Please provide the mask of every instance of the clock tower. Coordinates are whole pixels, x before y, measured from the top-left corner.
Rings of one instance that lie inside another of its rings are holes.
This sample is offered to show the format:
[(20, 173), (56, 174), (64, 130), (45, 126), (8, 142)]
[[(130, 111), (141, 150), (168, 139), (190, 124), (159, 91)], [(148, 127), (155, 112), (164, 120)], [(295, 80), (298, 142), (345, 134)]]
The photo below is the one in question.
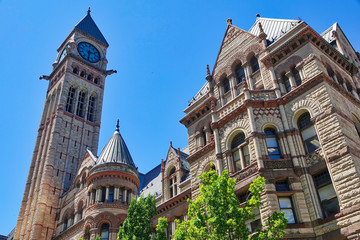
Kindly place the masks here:
[(25, 240), (30, 239), (51, 239), (56, 226), (55, 222), (59, 206), (59, 197), (68, 191), (76, 174), (79, 165), (88, 147), (93, 153), (97, 152), (104, 89), (106, 76), (117, 71), (106, 70), (107, 65), (106, 52), (109, 45), (91, 17), (89, 9), (86, 15), (74, 28), (57, 50), (58, 54), (51, 73), (40, 77), (49, 81), (44, 107), (27, 180), (15, 231), (15, 239)]

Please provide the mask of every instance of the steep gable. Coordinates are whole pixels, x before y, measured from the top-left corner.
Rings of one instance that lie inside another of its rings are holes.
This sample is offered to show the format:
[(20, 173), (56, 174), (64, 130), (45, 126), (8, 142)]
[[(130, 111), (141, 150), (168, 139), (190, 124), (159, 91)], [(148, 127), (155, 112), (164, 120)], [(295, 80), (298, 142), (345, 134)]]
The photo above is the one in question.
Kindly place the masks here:
[(228, 25), (222, 42), (220, 48), (214, 67), (213, 72), (213, 76), (215, 77), (215, 81), (225, 72), (230, 75), (231, 71), (231, 65), (233, 61), (238, 60), (244, 63), (251, 52), (258, 52), (264, 48), (261, 45), (261, 39), (257, 36), (254, 35), (231, 24), (231, 20), (228, 20)]

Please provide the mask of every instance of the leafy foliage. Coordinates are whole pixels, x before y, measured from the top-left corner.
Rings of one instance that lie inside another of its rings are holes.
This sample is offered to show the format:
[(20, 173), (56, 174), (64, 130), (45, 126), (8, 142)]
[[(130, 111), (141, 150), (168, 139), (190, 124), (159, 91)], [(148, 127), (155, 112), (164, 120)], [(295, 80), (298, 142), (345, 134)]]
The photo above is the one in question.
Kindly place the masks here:
[(167, 238), (165, 230), (168, 226), (167, 219), (164, 217), (158, 219), (158, 223), (156, 229), (156, 234), (153, 239), (154, 240), (167, 240)]
[(156, 215), (155, 197), (151, 197), (149, 196), (145, 198), (142, 194), (139, 199), (133, 198), (127, 212), (127, 217), (124, 222), (122, 226), (120, 226), (118, 234), (118, 240), (150, 240), (153, 229), (151, 223), (151, 218)]
[(261, 195), (265, 181), (264, 177), (259, 177), (253, 181), (249, 189), (251, 193), (251, 198), (246, 202), (244, 207), (240, 209), (240, 203), (233, 192), (236, 184), (236, 180), (229, 177), (227, 169), (219, 177), (213, 169), (208, 172), (203, 173), (200, 177), (200, 194), (196, 200), (192, 201), (189, 198), (188, 219), (182, 222), (177, 222), (177, 227), (175, 233), (175, 240), (196, 240), (200, 239), (221, 240), (260, 239), (278, 239), (283, 237), (285, 233), (284, 230), (286, 226), (287, 222), (282, 212), (278, 213), (276, 212), (266, 220), (265, 226), (261, 226), (256, 233), (251, 234), (250, 230), (246, 227), (246, 223), (255, 217), (252, 210), (261, 207)]

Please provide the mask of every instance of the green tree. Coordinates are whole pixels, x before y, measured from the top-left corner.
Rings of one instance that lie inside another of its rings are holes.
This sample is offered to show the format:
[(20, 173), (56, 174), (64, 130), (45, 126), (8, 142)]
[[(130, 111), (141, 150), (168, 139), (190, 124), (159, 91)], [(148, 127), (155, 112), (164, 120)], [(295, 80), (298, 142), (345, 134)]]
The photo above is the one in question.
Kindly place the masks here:
[(158, 219), (158, 223), (156, 229), (156, 233), (153, 239), (151, 240), (167, 240), (166, 232), (165, 231), (167, 228), (168, 227), (167, 218), (163, 217)]
[(284, 237), (287, 221), (282, 212), (278, 213), (276, 212), (267, 219), (265, 226), (261, 226), (253, 235), (246, 226), (246, 222), (254, 218), (254, 213), (251, 211), (261, 206), (261, 195), (265, 181), (264, 177), (259, 177), (253, 181), (249, 189), (251, 193), (251, 198), (246, 202), (244, 207), (240, 209), (240, 203), (234, 193), (234, 189), (236, 184), (236, 179), (231, 179), (228, 174), (228, 170), (224, 170), (220, 176), (216, 175), (215, 169), (204, 173), (200, 176), (200, 193), (197, 199), (192, 202), (189, 198), (188, 216), (187, 220), (182, 222), (177, 222), (177, 227), (175, 233), (175, 240), (194, 240), (205, 239), (216, 240), (265, 239), (278, 239)]
[(149, 196), (145, 198), (142, 194), (139, 199), (133, 198), (127, 212), (127, 217), (124, 222), (122, 226), (120, 226), (118, 234), (118, 240), (150, 240), (153, 232), (153, 228), (151, 222), (152, 217), (156, 215), (155, 197), (151, 197)]

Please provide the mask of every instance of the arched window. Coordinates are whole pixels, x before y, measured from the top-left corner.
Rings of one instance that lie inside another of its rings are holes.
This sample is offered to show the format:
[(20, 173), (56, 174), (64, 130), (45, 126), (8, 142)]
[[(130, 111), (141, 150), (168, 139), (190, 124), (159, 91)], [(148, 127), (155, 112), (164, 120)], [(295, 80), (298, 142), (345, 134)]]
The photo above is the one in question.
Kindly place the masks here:
[(85, 71), (81, 71), (80, 76), (85, 78), (86, 76), (86, 75)]
[(263, 131), (265, 131), (266, 137), (266, 141), (268, 154), (270, 159), (281, 159), (281, 154), (280, 149), (278, 143), (277, 135), (275, 129), (271, 128), (267, 128)]
[(109, 193), (108, 202), (113, 202), (114, 198), (114, 187), (113, 186), (109, 188)]
[(79, 206), (78, 207), (78, 221), (82, 219), (83, 215), (83, 202), (80, 202)]
[(329, 77), (332, 78), (336, 83), (335, 74), (331, 67), (328, 67), (327, 70)]
[(87, 115), (87, 120), (92, 121), (90, 122), (94, 122), (94, 118), (95, 106), (95, 96), (91, 95), (89, 98), (88, 110)]
[(352, 85), (348, 82), (350, 81), (346, 81), (346, 87), (349, 93), (352, 93), (352, 88), (353, 90)]
[(84, 235), (84, 240), (90, 240), (90, 227), (88, 227), (90, 226), (86, 227)]
[(238, 171), (244, 168), (248, 165), (250, 165), (250, 157), (249, 148), (245, 140), (245, 134), (241, 132), (234, 137), (231, 143), (231, 147), (232, 155), (235, 167), (235, 171)]
[(300, 86), (302, 83), (301, 77), (299, 72), (294, 66), (291, 70), (291, 71), (293, 75), (297, 86)]
[(343, 78), (341, 77), (342, 76), (337, 74), (336, 77), (338, 81), (338, 83), (342, 86), (343, 86), (343, 82), (344, 82)]
[(245, 77), (245, 73), (244, 69), (240, 63), (236, 68), (235, 75), (236, 73), (237, 84), (241, 83), (242, 81)]
[(226, 78), (222, 80), (223, 90), (224, 88), (224, 94), (230, 91), (230, 83), (228, 78)]
[(284, 85), (286, 92), (290, 92), (291, 90), (291, 86), (289, 78), (288, 78), (285, 73), (284, 71), (281, 75), (281, 79)]
[(63, 221), (63, 231), (65, 231), (68, 227), (68, 219), (66, 216)]
[(99, 78), (95, 78), (94, 81), (95, 84), (99, 84)]
[(102, 224), (100, 232), (100, 236), (101, 240), (108, 240), (109, 238), (109, 224), (105, 223), (103, 224)]
[(177, 182), (176, 173), (176, 169), (177, 168), (173, 167), (170, 172), (169, 175), (169, 198), (171, 198), (177, 195)]
[(314, 126), (311, 121), (310, 113), (306, 112), (301, 115), (298, 119), (297, 123), (299, 130), (300, 130), (304, 146), (307, 153), (310, 153), (314, 151), (320, 147), (320, 143)]
[(250, 60), (250, 65), (253, 73), (259, 70), (259, 65), (258, 60), (254, 55)]
[(75, 94), (75, 89), (72, 85), (69, 89), (67, 98), (66, 107), (66, 111), (71, 112), (73, 112), (73, 106)]
[(93, 80), (93, 76), (90, 74), (87, 76), (87, 80), (92, 81)]
[(78, 98), (78, 102), (76, 111), (76, 115), (81, 116), (79, 117), (84, 117), (84, 112), (85, 96), (86, 95), (85, 91), (81, 91), (79, 94)]
[(76, 68), (73, 68), (73, 73), (78, 74), (78, 68), (74, 67)]
[(354, 114), (350, 114), (352, 115), (352, 119), (356, 129), (358, 135), (360, 138), (360, 121)]

